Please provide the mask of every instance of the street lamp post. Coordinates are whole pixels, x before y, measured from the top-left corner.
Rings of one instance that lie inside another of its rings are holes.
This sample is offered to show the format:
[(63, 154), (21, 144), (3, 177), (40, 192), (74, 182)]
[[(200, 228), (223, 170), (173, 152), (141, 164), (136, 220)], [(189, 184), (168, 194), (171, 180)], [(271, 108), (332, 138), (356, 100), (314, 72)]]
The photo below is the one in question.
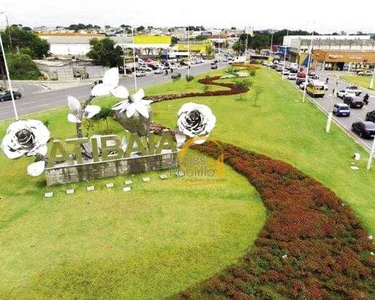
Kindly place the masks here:
[(327, 119), (326, 129), (326, 133), (328, 133), (330, 132), (330, 128), (333, 116), (333, 107), (336, 97), (336, 92), (338, 88), (338, 84), (339, 78), (336, 78), (336, 82), (332, 92), (333, 92), (333, 94), (331, 99), (330, 108)]
[(135, 47), (135, 42), (134, 33), (134, 29), (132, 26), (132, 34), (133, 50), (133, 67), (134, 73), (133, 71), (134, 77), (134, 85), (135, 91), (139, 90), (137, 89), (137, 85), (136, 68), (136, 64)]
[(11, 32), (10, 32), (11, 30), (10, 29), (8, 16), (5, 11), (1, 12), (0, 11), (0, 16), (1, 14), (5, 14), (7, 27), (8, 28), (9, 42), (9, 52), (11, 52), (12, 47)]
[(372, 162), (375, 149), (375, 137), (372, 144), (372, 145), (370, 154), (367, 165), (367, 166), (368, 171), (371, 167)]
[(270, 61), (272, 50), (273, 39), (274, 33), (272, 33), (271, 36), (270, 50), (269, 57), (269, 62), (268, 67), (270, 70)]
[(190, 69), (191, 65), (190, 54), (190, 39), (189, 34), (190, 36), (189, 25), (187, 29), (187, 33), (188, 49), (188, 67), (187, 74), (189, 78), (190, 75)]
[(2, 39), (0, 34), (0, 46), (3, 56), (5, 68), (7, 78), (8, 82), (9, 90), (11, 95), (12, 103), (16, 120), (18, 120), (19, 119), (17, 110), (14, 97), (9, 71), (7, 64), (6, 57), (4, 49)]
[(308, 56), (307, 71), (305, 75), (305, 83), (303, 92), (303, 96), (302, 100), (303, 104), (305, 102), (307, 86), (308, 82), (308, 75), (310, 67), (310, 66), (312, 55), (313, 42), (314, 32), (312, 32), (310, 46)]
[(372, 77), (371, 79), (369, 88), (372, 89), (373, 89), (374, 82), (375, 76), (375, 63), (374, 65)]

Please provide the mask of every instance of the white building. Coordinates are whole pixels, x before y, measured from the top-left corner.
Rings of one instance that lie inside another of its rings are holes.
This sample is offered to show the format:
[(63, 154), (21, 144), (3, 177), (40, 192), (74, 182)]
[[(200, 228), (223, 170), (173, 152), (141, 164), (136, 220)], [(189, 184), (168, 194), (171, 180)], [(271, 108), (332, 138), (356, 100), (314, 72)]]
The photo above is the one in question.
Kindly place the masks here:
[(364, 40), (368, 40), (372, 37), (369, 35), (313, 35), (315, 36), (309, 35), (291, 35), (287, 36), (284, 36), (283, 41), (283, 46), (291, 46), (294, 41), (299, 40), (310, 40), (311, 42), (311, 39), (316, 40)]
[(90, 40), (94, 38), (101, 39), (105, 38), (105, 34), (82, 34), (60, 33), (41, 33), (37, 36), (48, 41), (50, 45), (50, 51), (52, 55), (61, 56), (83, 56), (87, 54), (90, 50)]

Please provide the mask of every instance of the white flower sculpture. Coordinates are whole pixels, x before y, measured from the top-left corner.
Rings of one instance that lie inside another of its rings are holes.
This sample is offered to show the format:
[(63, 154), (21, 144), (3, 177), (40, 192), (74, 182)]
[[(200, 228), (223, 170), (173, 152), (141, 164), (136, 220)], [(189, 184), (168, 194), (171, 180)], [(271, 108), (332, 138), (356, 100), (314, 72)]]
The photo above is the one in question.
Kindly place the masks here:
[(177, 129), (176, 134), (176, 138), (178, 147), (182, 147), (187, 138), (199, 137), (199, 139), (195, 141), (196, 144), (200, 144), (204, 143), (215, 126), (216, 122), (216, 118), (209, 107), (205, 105), (193, 103), (187, 103), (182, 106), (178, 112)]
[(68, 104), (70, 111), (68, 115), (68, 121), (72, 123), (81, 123), (84, 117), (85, 118), (90, 119), (100, 112), (101, 109), (100, 106), (94, 105), (86, 105), (83, 109), (81, 104), (79, 100), (74, 97), (70, 96), (68, 96)]
[(110, 70), (106, 71), (102, 80), (102, 83), (96, 85), (92, 88), (91, 92), (91, 96), (96, 97), (100, 97), (109, 95), (112, 93), (115, 97), (125, 99), (129, 97), (129, 93), (127, 89), (123, 86), (119, 86), (119, 73), (118, 68), (111, 68)]
[(149, 113), (149, 109), (150, 105), (152, 102), (152, 100), (142, 100), (145, 95), (145, 94), (143, 89), (141, 89), (135, 94), (130, 96), (129, 99), (120, 102), (113, 106), (112, 109), (121, 113), (125, 112), (127, 118), (132, 118), (130, 117), (141, 115), (145, 118), (149, 118), (150, 117)]
[[(30, 156), (44, 157), (47, 153), (47, 144), (50, 138), (50, 133), (46, 126), (41, 122), (37, 120), (22, 120), (12, 123), (8, 128), (6, 134), (3, 139), (1, 145), (2, 150), (9, 159), (16, 159), (22, 157), (23, 155)], [(45, 166), (45, 162), (43, 159), (28, 166), (27, 171), (30, 176), (38, 176), (43, 173)]]

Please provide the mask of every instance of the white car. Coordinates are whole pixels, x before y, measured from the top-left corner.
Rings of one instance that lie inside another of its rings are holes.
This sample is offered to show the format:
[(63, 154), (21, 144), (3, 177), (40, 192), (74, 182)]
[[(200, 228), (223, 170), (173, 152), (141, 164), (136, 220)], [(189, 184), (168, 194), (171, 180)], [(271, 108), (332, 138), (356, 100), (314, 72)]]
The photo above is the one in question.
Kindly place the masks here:
[(341, 90), (336, 93), (337, 97), (341, 98), (342, 100), (345, 97), (355, 97), (355, 95), (356, 95), (354, 91), (349, 90), (345, 89), (347, 90)]
[(373, 75), (373, 72), (369, 70), (365, 70), (367, 71), (361, 71), (357, 73), (359, 76), (369, 76)]
[(358, 96), (363, 92), (356, 86), (347, 86), (346, 89), (346, 91), (349, 91), (355, 93), (356, 96)]
[(155, 74), (162, 74), (165, 72), (160, 68), (159, 68), (155, 70), (154, 73)]
[(170, 69), (175, 70), (179, 67), (178, 66), (174, 64), (170, 64)]
[(290, 80), (296, 80), (297, 78), (297, 73), (291, 73), (286, 77)]
[(136, 73), (136, 77), (145, 77), (147, 75), (146, 72), (142, 71), (137, 71)]
[(307, 84), (305, 80), (304, 82), (303, 82), (299, 85), (300, 89), (304, 90), (305, 89), (305, 85), (306, 87), (308, 83)]
[(288, 76), (290, 73), (290, 71), (285, 69), (285, 70), (282, 71), (282, 75), (284, 76)]

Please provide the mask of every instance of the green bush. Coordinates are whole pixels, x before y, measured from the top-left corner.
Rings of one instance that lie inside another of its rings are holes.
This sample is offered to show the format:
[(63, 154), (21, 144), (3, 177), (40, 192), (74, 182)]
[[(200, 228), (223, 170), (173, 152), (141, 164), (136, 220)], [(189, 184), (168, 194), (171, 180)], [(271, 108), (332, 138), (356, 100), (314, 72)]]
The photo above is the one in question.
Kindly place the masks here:
[(20, 80), (34, 80), (41, 79), (42, 75), (37, 68), (36, 64), (32, 60), (30, 56), (26, 54), (7, 54), (7, 60), (11, 79)]

